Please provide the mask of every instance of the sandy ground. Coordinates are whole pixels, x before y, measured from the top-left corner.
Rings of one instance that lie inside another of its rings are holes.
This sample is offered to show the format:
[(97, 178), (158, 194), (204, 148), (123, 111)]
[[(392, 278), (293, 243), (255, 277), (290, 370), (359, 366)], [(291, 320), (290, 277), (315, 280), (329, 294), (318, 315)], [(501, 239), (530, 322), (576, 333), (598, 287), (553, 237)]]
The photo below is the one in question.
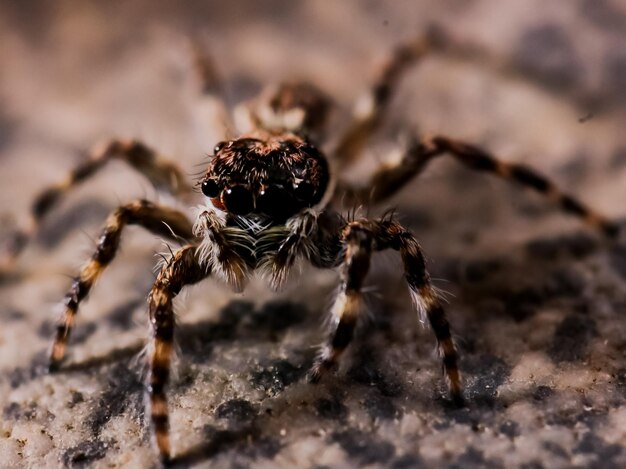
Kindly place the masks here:
[[(370, 315), (339, 372), (315, 387), (302, 380), (324, 335), (323, 323), (339, 276), (307, 268), (278, 295), (257, 280), (241, 295), (233, 294), (212, 280), (190, 289), (176, 305), (179, 316), (177, 374), (169, 390), (174, 448), (181, 464), (202, 467), (547, 467), (626, 467), (626, 243), (609, 244), (535, 195), (442, 159), (378, 211), (395, 205), (401, 219), (421, 238), (437, 286), (450, 293), (447, 309), (461, 348), (469, 407), (455, 410), (447, 401), (431, 334), (418, 325), (394, 255), (379, 255), (368, 278)], [(485, 48), (494, 61), (465, 63), (434, 56), (404, 78), (386, 123), (349, 177), (363, 179), (408, 131), (443, 133), (487, 146), (502, 157), (535, 166), (593, 206), (618, 219), (626, 216), (626, 108), (626, 9), (619, 0), (555, 2), (447, 1), (241, 2), (144, 2), (1, 2), (0, 7), (0, 212), (2, 239), (27, 218), (30, 202), (41, 189), (63, 178), (94, 142), (114, 136), (140, 138), (178, 162), (191, 177), (219, 139), (219, 120), (211, 106), (198, 98), (185, 45), (192, 36), (215, 56), (232, 105), (256, 94), (264, 84), (306, 77), (336, 99), (329, 137), (346, 127), (352, 103), (364, 91), (392, 45), (420, 34), (432, 21)], [(94, 179), (76, 190), (53, 212), (17, 264), (16, 273), (0, 282), (0, 465), (4, 467), (147, 467), (157, 465), (144, 415), (142, 352), (148, 329), (144, 299), (153, 279), (154, 254), (165, 249), (163, 242), (135, 228), (126, 231), (122, 251), (81, 310), (65, 370), (51, 376), (44, 372), (45, 354), (54, 331), (55, 309), (80, 265), (89, 256), (103, 218), (118, 204), (141, 196), (176, 204), (122, 164), (113, 163)]]

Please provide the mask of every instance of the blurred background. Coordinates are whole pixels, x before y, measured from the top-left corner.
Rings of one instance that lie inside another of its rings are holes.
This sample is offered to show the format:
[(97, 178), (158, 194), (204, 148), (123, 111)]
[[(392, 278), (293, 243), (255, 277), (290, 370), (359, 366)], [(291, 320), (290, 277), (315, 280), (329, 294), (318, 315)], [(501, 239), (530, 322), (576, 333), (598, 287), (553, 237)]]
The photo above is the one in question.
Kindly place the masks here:
[[(476, 403), (467, 411), (448, 410), (429, 333), (418, 329), (392, 256), (377, 263), (370, 283), (377, 285), (371, 323), (339, 379), (314, 388), (297, 383), (323, 335), (321, 325), (337, 276), (311, 271), (277, 297), (256, 281), (241, 298), (210, 282), (194, 289), (179, 309), (182, 323), (205, 325), (206, 334), (182, 328), (184, 378), (172, 391), (174, 445), (181, 454), (198, 444), (197, 463), (295, 466), (492, 467), (566, 467), (570, 465), (625, 464), (626, 376), (624, 369), (626, 246), (608, 246), (576, 221), (562, 215), (540, 198), (442, 159), (391, 201), (427, 251), (438, 286), (454, 294), (448, 307), (452, 324), (462, 339), (469, 396)], [(214, 58), (231, 106), (254, 96), (266, 85), (289, 79), (307, 79), (336, 100), (329, 136), (346, 127), (354, 101), (365, 91), (394, 44), (416, 37), (432, 23), (484, 50), (484, 59), (468, 62), (433, 56), (407, 74), (398, 91), (386, 122), (351, 177), (365, 176), (409, 132), (440, 133), (486, 146), (504, 159), (532, 165), (603, 213), (621, 219), (626, 212), (626, 5), (621, 0), (577, 0), (566, 2), (474, 0), (416, 1), (120, 1), (98, 2), (22, 0), (0, 2), (0, 241), (27, 219), (31, 202), (40, 189), (63, 179), (94, 143), (113, 137), (139, 138), (180, 164), (192, 178), (221, 135), (219, 117), (199, 95), (187, 41), (197, 41)], [(90, 254), (104, 217), (118, 204), (141, 196), (176, 204), (123, 164), (113, 163), (56, 208), (17, 264), (18, 276), (0, 284), (0, 312), (7, 323), (0, 334), (0, 399), (3, 413), (0, 453), (8, 465), (147, 464), (153, 461), (142, 413), (139, 354), (147, 329), (143, 299), (151, 284), (155, 251), (164, 250), (163, 243), (137, 230), (129, 230), (121, 253), (81, 311), (71, 348), (73, 371), (52, 377), (41, 374), (42, 359), (54, 331), (53, 309), (81, 264)], [(210, 327), (216, 324), (231, 328), (225, 337)]]
[[(0, 209), (9, 222), (26, 214), (36, 189), (62, 178), (93, 143), (114, 136), (139, 138), (181, 163), (191, 175), (219, 137), (219, 122), (200, 102), (186, 46), (189, 39), (199, 42), (214, 58), (232, 104), (253, 97), (264, 85), (287, 79), (308, 79), (332, 95), (339, 104), (330, 128), (344, 128), (353, 102), (373, 79), (388, 50), (400, 41), (415, 37), (429, 24), (440, 24), (455, 37), (485, 48), (493, 63), (462, 63), (434, 57), (404, 79), (379, 140), (395, 145), (401, 132), (414, 131), (442, 133), (487, 145), (502, 156), (535, 164), (577, 193), (588, 192), (587, 200), (616, 215), (621, 212), (599, 202), (624, 180), (624, 137), (621, 131), (624, 116), (626, 61), (623, 28), (626, 14), (620, 1), (578, 1), (565, 5), (528, 2), (521, 6), (486, 1), (396, 2), (391, 6), (373, 0), (331, 6), (326, 2), (239, 2), (235, 5), (207, 2), (106, 2), (7, 2), (2, 4), (2, 71), (0, 129), (3, 189)], [(116, 177), (102, 178), (109, 189), (88, 191), (116, 200), (150, 191), (141, 178), (116, 167)], [(379, 158), (391, 148), (372, 145), (372, 158)], [(602, 179), (607, 170), (614, 176), (610, 182)], [(450, 171), (437, 168), (431, 178)], [(461, 210), (465, 214), (473, 208), (466, 204)]]

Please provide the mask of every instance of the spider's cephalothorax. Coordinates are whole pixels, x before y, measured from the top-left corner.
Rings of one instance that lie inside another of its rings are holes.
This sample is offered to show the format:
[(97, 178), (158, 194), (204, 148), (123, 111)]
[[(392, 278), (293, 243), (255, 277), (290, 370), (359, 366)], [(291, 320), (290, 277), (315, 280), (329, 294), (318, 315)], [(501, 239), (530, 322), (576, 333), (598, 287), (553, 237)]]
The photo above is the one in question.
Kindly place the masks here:
[[(335, 366), (352, 339), (362, 308), (362, 287), (374, 252), (389, 249), (399, 252), (403, 262), (403, 275), (421, 321), (430, 325), (435, 336), (453, 401), (462, 402), (461, 380), (457, 365), (457, 353), (444, 310), (430, 281), (422, 251), (415, 237), (391, 217), (351, 220), (332, 209), (343, 202), (376, 204), (393, 195), (437, 157), (448, 155), (473, 170), (490, 173), (532, 189), (557, 203), (563, 210), (578, 217), (610, 237), (618, 235), (618, 225), (561, 191), (554, 183), (527, 166), (502, 161), (479, 147), (441, 135), (414, 139), (399, 160), (377, 167), (370, 183), (355, 187), (342, 177), (342, 171), (359, 156), (368, 138), (380, 125), (393, 91), (404, 71), (430, 51), (449, 53), (454, 60), (475, 57), (476, 49), (453, 41), (439, 31), (399, 47), (391, 56), (332, 151), (333, 168), (339, 171), (331, 185), (328, 160), (303, 135), (320, 136), (330, 100), (314, 86), (294, 83), (273, 87), (243, 111), (247, 127), (240, 137), (218, 144), (200, 187), (211, 202), (202, 206), (194, 225), (186, 213), (141, 199), (121, 206), (109, 216), (95, 252), (74, 281), (64, 300), (64, 311), (56, 333), (50, 360), (51, 371), (60, 366), (79, 305), (115, 256), (125, 225), (137, 224), (164, 238), (186, 242), (162, 267), (148, 298), (153, 340), (149, 362), (150, 369), (149, 386), (150, 414), (159, 453), (164, 460), (170, 457), (169, 418), (165, 389), (169, 378), (175, 327), (173, 301), (183, 288), (211, 276), (221, 279), (240, 291), (251, 273), (257, 270), (269, 276), (271, 286), (280, 288), (298, 258), (322, 268), (339, 268), (343, 279), (331, 313), (334, 317), (332, 332), (309, 375), (313, 382)], [(60, 183), (42, 191), (33, 204), (30, 224), (18, 232), (7, 253), (13, 260), (57, 202), (72, 188), (93, 175), (111, 159), (121, 159), (146, 176), (155, 185), (190, 202), (195, 195), (182, 170), (139, 141), (114, 140), (94, 148), (87, 159)], [(215, 78), (207, 61), (202, 61), (201, 76)], [(215, 91), (215, 83), (205, 83), (202, 88), (206, 94)]]
[(330, 178), (328, 164), (321, 152), (305, 139), (293, 133), (273, 133), (265, 131), (258, 132), (227, 142), (220, 142), (215, 149), (215, 153), (201, 186), (203, 194), (210, 198), (216, 208), (235, 215), (251, 215), (263, 216), (276, 222), (282, 222), (305, 208), (314, 206), (320, 203), (328, 187)]

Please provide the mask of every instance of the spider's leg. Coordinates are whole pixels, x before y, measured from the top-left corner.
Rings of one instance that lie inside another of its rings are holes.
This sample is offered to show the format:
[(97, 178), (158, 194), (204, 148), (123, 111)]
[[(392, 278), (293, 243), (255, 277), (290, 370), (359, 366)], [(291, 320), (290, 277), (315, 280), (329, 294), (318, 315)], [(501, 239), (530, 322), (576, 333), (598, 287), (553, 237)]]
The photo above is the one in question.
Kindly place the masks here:
[(177, 196), (188, 197), (192, 194), (192, 187), (187, 183), (185, 174), (178, 166), (164, 158), (151, 148), (140, 142), (132, 140), (119, 140), (115, 139), (98, 145), (94, 146), (88, 154), (88, 158), (71, 171), (64, 180), (41, 191), (36, 197), (31, 207), (30, 220), (26, 225), (18, 230), (0, 255), (0, 265), (6, 270), (12, 265), (29, 240), (35, 235), (42, 221), (59, 202), (67, 194), (74, 188), (95, 174), (111, 160), (115, 159), (123, 161), (145, 176), (158, 188), (169, 192)]
[(421, 173), (429, 159), (428, 152), (419, 141), (413, 139), (403, 151), (400, 158), (392, 162), (381, 162), (368, 184), (358, 186), (341, 180), (337, 180), (337, 186), (333, 198), (333, 205), (350, 207), (362, 205), (370, 205), (378, 203), (392, 196), (414, 178)]
[(362, 188), (352, 188), (347, 186), (338, 190), (337, 197), (341, 197), (342, 189), (346, 199), (352, 203), (377, 203), (394, 194), (421, 171), (429, 161), (436, 157), (449, 155), (472, 170), (487, 172), (529, 188), (543, 195), (557, 204), (564, 211), (583, 220), (609, 237), (616, 237), (619, 233), (619, 225), (585, 205), (575, 197), (564, 192), (554, 183), (534, 169), (522, 164), (505, 162), (477, 146), (442, 136), (438, 136), (423, 139), (411, 145), (402, 159), (395, 164), (381, 167), (375, 174), (369, 186)]
[(344, 168), (354, 161), (359, 155), (370, 137), (380, 125), (387, 108), (402, 76), (407, 72), (409, 68), (438, 47), (437, 35), (428, 34), (412, 42), (398, 46), (383, 66), (378, 77), (368, 92), (357, 101), (352, 122), (339, 140), (334, 152), (334, 156), (339, 168)]
[[(235, 130), (235, 125), (227, 103), (225, 87), (213, 59), (204, 47), (197, 41), (189, 41), (189, 47), (193, 70), (198, 86), (200, 94), (200, 100), (206, 100), (210, 105), (209, 113), (213, 113), (217, 107), (218, 117), (221, 128), (218, 134), (226, 137), (232, 134)], [(200, 124), (205, 126), (206, 116), (202, 116)]]
[(172, 208), (159, 206), (144, 200), (139, 200), (120, 207), (109, 216), (98, 242), (96, 251), (75, 279), (71, 288), (65, 297), (63, 314), (58, 326), (50, 357), (50, 370), (57, 369), (64, 357), (68, 339), (81, 301), (86, 298), (96, 281), (114, 258), (120, 243), (123, 229), (128, 225), (139, 225), (156, 234), (171, 239), (181, 239), (187, 241), (193, 238), (192, 229), (192, 224), (184, 214)]
[(352, 339), (362, 301), (361, 288), (368, 270), (372, 251), (391, 249), (399, 251), (404, 265), (405, 277), (410, 289), (411, 296), (423, 322), (428, 321), (434, 332), (441, 355), (451, 394), (455, 402), (460, 404), (463, 400), (460, 374), (457, 366), (458, 356), (451, 334), (450, 327), (443, 308), (430, 281), (430, 277), (426, 269), (424, 256), (418, 242), (410, 232), (392, 220), (387, 218), (376, 221), (364, 220), (351, 222), (343, 230), (342, 237), (346, 246), (343, 267), (343, 279), (342, 290), (335, 304), (335, 313), (338, 319), (337, 324), (326, 349), (311, 371), (310, 380), (317, 381), (324, 372), (335, 367), (340, 356)]
[(345, 251), (342, 269), (342, 281), (341, 290), (336, 299), (332, 312), (335, 324), (327, 345), (309, 374), (310, 381), (315, 382), (319, 381), (323, 373), (336, 367), (340, 357), (352, 340), (362, 306), (363, 300), (361, 289), (369, 269), (372, 250), (373, 238), (369, 229), (360, 222), (352, 222), (344, 228), (342, 236), (345, 246)]
[(378, 76), (367, 93), (358, 100), (354, 109), (353, 121), (339, 139), (334, 151), (334, 156), (339, 169), (344, 168), (354, 161), (362, 151), (368, 139), (380, 126), (393, 95), (400, 81), (410, 68), (429, 55), (442, 55), (453, 60), (477, 62), (482, 64), (487, 63), (493, 68), (502, 69), (498, 61), (487, 52), (485, 48), (477, 44), (451, 36), (443, 29), (435, 24), (428, 28), (426, 32), (412, 41), (400, 45), (394, 49), (380, 70)]
[(443, 363), (443, 367), (446, 375), (451, 396), (455, 403), (459, 405), (463, 404), (463, 397), (460, 373), (458, 369), (458, 354), (452, 338), (450, 326), (442, 305), (431, 283), (423, 252), (416, 238), (406, 229), (391, 219), (384, 219), (375, 223), (376, 241), (378, 249), (382, 249), (386, 247), (399, 251), (404, 265), (404, 272), (414, 304), (420, 316), (422, 322), (428, 321), (435, 335)]
[(436, 136), (425, 143), (425, 147), (430, 147), (429, 158), (441, 155), (448, 154), (461, 163), (474, 170), (490, 172), (503, 178), (527, 187), (543, 195), (554, 202), (564, 211), (579, 218), (591, 226), (599, 230), (608, 237), (616, 237), (619, 233), (619, 225), (585, 205), (575, 197), (564, 192), (546, 177), (542, 175), (532, 168), (521, 164), (504, 162), (498, 159), (488, 152), (476, 146), (460, 141), (441, 136)]
[(169, 416), (165, 388), (169, 378), (174, 335), (175, 319), (173, 308), (173, 300), (184, 287), (198, 282), (210, 275), (210, 270), (205, 263), (201, 263), (197, 256), (197, 247), (191, 245), (182, 248), (176, 252), (171, 260), (161, 270), (149, 295), (149, 311), (153, 334), (150, 362), (149, 388), (150, 414), (158, 449), (162, 460), (168, 461), (170, 457), (169, 424)]
[(433, 55), (441, 56), (454, 61), (475, 63), (481, 66), (486, 66), (505, 79), (519, 79), (536, 81), (520, 70), (516, 62), (499, 58), (482, 45), (476, 42), (450, 34), (439, 25), (431, 25), (426, 32), (412, 41), (400, 45), (393, 50), (389, 57), (383, 64), (376, 79), (367, 92), (359, 99), (354, 107), (353, 120), (338, 140), (333, 155), (340, 170), (351, 164), (359, 157), (369, 138), (380, 126), (398, 84), (407, 71), (426, 57)]
[(236, 289), (241, 290), (245, 284), (251, 261), (251, 242), (242, 234), (241, 230), (235, 231), (225, 226), (216, 214), (208, 210), (199, 215), (194, 230), (198, 244), (190, 245), (179, 249), (172, 258), (161, 270), (149, 295), (149, 304), (150, 318), (153, 329), (153, 346), (151, 350), (149, 390), (151, 420), (153, 425), (157, 444), (162, 460), (168, 461), (170, 457), (169, 426), (169, 418), (165, 393), (165, 387), (168, 381), (170, 367), (175, 320), (172, 303), (175, 296), (187, 285), (194, 284), (211, 275), (223, 279)]

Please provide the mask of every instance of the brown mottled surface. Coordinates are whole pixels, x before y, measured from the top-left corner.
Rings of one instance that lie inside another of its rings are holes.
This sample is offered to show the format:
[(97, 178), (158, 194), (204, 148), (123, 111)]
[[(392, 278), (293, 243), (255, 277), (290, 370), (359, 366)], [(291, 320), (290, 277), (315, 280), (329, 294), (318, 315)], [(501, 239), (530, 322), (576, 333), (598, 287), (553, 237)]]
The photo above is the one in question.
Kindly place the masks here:
[[(368, 282), (378, 290), (370, 296), (372, 314), (339, 374), (314, 387), (301, 380), (323, 335), (322, 325), (337, 275), (308, 269), (281, 294), (271, 294), (260, 280), (239, 297), (210, 281), (193, 288), (178, 302), (180, 355), (176, 378), (170, 388), (173, 446), (184, 462), (222, 467), (432, 467), (626, 467), (626, 244), (609, 245), (534, 196), (441, 160), (392, 202), (422, 241), (438, 286), (451, 293), (448, 310), (462, 349), (469, 408), (456, 411), (447, 403), (430, 333), (419, 328), (393, 255), (381, 255)], [(351, 103), (374, 75), (375, 66), (395, 42), (413, 36), (433, 20), (485, 47), (514, 73), (504, 77), (481, 66), (434, 58), (404, 79), (387, 125), (354, 177), (364, 173), (396, 143), (404, 128), (443, 132), (486, 145), (509, 160), (520, 160), (535, 166), (612, 217), (626, 215), (626, 139), (624, 132), (626, 94), (626, 9), (619, 0), (532, 1), (262, 2), (183, 2), (146, 2), (127, 2), (3, 2), (0, 11), (0, 216), (3, 236), (26, 215), (31, 198), (44, 186), (60, 179), (92, 142), (112, 135), (140, 138), (177, 159), (190, 175), (219, 138), (215, 113), (196, 99), (184, 43), (190, 33), (201, 38), (217, 58), (233, 103), (256, 93), (262, 84), (286, 78), (306, 77), (333, 95), (340, 106), (332, 128), (344, 127)], [(0, 283), (0, 465), (10, 467), (101, 466), (148, 466), (156, 464), (144, 421), (141, 352), (148, 327), (144, 299), (153, 277), (151, 269), (162, 243), (136, 229), (129, 229), (121, 253), (82, 309), (65, 369), (54, 376), (43, 373), (44, 357), (54, 329), (54, 307), (70, 284), (68, 278), (89, 254), (103, 217), (119, 202), (146, 195), (166, 202), (141, 177), (114, 163), (93, 181), (78, 190), (52, 215), (20, 261), (17, 274)]]

